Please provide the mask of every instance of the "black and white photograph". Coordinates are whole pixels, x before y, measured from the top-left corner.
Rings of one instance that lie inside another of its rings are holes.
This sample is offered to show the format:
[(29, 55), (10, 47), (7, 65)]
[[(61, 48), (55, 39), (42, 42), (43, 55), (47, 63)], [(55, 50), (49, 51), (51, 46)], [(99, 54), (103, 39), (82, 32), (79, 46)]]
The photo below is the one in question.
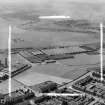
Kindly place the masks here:
[(0, 105), (105, 105), (105, 0), (0, 0)]

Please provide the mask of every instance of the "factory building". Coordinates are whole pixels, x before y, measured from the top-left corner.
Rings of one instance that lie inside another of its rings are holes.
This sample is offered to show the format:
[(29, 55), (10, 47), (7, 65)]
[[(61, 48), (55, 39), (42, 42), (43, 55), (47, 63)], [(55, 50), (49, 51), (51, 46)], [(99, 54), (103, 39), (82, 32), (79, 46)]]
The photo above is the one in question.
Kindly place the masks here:
[(28, 89), (25, 91), (21, 89), (17, 90), (13, 92), (11, 92), (11, 97), (8, 95), (10, 94), (6, 94), (4, 95), (2, 100), (3, 100), (5, 101), (1, 104), (4, 105), (13, 105), (17, 104), (18, 105), (17, 103), (20, 103), (25, 101), (26, 100), (33, 99), (31, 98), (35, 97), (34, 93)]
[(82, 48), (81, 48), (78, 46), (71, 47), (65, 46), (67, 47), (54, 47), (48, 48), (34, 49), (23, 50), (19, 52), (19, 54), (30, 62), (33, 63), (42, 63), (46, 61), (47, 59), (47, 61), (50, 60), (57, 60), (74, 58), (75, 53), (76, 54), (85, 53), (91, 52), (91, 50), (86, 50)]
[(57, 83), (55, 83), (51, 81), (48, 81), (41, 83), (34, 86), (31, 86), (29, 87), (36, 91), (40, 93), (44, 93), (52, 91), (56, 89), (57, 89)]
[(58, 48), (47, 49), (41, 50), (48, 55), (52, 55), (65, 54), (70, 54), (68, 53), (73, 54), (78, 54), (84, 52), (85, 52), (87, 51), (83, 49), (77, 46), (78, 47), (72, 47)]
[(0, 71), (3, 70), (3, 69), (8, 67), (8, 62), (7, 58), (2, 59), (4, 60), (0, 60)]
[(36, 56), (35, 57), (32, 53), (25, 51), (20, 51), (19, 54), (26, 59), (32, 63), (41, 63), (43, 61), (41, 59)]
[[(88, 43), (90, 44), (84, 44), (79, 47), (83, 48), (87, 50), (91, 50), (96, 51), (100, 49), (100, 43), (90, 43), (92, 44)], [(105, 48), (105, 43), (103, 43), (103, 48)]]
[(88, 76), (75, 82), (72, 86), (74, 89), (85, 92), (94, 96), (101, 97), (99, 98), (105, 99), (105, 84), (104, 86), (105, 82), (102, 82), (96, 78), (94, 78), (90, 75), (88, 75)]

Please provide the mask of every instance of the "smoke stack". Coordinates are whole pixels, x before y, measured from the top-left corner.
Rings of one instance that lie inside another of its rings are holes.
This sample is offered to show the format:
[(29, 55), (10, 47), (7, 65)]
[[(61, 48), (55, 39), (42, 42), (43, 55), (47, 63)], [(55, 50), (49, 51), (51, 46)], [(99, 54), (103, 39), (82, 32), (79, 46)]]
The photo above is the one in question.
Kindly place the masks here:
[(1, 59), (0, 61), (0, 66), (1, 64)]
[(7, 58), (5, 58), (5, 67), (7, 68), (8, 67)]

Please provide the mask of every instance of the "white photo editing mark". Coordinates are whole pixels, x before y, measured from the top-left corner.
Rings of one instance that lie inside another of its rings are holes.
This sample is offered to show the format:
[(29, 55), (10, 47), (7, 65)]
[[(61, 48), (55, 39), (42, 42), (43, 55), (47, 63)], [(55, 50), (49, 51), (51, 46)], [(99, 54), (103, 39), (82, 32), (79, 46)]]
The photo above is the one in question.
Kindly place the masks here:
[(69, 16), (64, 16), (62, 15), (58, 16), (54, 15), (56, 16), (39, 16), (39, 19), (71, 19), (71, 17)]
[(74, 93), (69, 94), (71, 93), (40, 93), (41, 97), (42, 95), (47, 96), (56, 96), (54, 97), (60, 96), (64, 97), (71, 96), (85, 96), (85, 94), (81, 93), (83, 94), (79, 93), (80, 94)]
[(9, 31), (8, 44), (8, 63), (9, 67), (8, 65), (9, 73), (9, 86), (8, 84), (9, 88), (8, 86), (9, 91), (9, 95), (11, 98), (11, 26), (9, 24)]
[(101, 81), (103, 81), (103, 25), (104, 24), (100, 23), (100, 69), (101, 77)]

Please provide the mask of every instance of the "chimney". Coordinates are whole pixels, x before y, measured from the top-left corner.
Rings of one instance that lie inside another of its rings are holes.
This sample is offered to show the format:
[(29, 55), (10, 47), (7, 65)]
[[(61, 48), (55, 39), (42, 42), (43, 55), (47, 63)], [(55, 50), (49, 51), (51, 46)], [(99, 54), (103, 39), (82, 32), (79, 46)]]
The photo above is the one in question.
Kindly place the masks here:
[(0, 67), (2, 64), (0, 59), (0, 61)]
[(8, 65), (7, 58), (5, 58), (5, 66), (7, 69)]

